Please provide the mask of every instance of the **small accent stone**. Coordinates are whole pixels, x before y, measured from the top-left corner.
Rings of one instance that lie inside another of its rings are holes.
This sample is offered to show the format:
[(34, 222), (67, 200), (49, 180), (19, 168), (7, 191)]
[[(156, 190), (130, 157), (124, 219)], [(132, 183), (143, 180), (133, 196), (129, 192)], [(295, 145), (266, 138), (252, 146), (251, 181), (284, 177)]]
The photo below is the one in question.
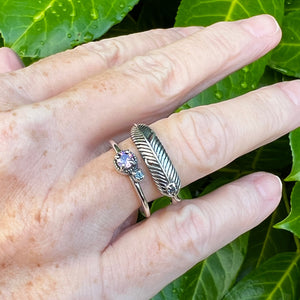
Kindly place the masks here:
[(166, 189), (167, 189), (167, 192), (168, 194), (173, 196), (177, 194), (177, 189), (175, 184), (174, 183), (170, 183), (170, 185), (169, 183)]
[(144, 174), (142, 170), (140, 169), (137, 170), (132, 174), (134, 178), (135, 181), (140, 181), (144, 179)]

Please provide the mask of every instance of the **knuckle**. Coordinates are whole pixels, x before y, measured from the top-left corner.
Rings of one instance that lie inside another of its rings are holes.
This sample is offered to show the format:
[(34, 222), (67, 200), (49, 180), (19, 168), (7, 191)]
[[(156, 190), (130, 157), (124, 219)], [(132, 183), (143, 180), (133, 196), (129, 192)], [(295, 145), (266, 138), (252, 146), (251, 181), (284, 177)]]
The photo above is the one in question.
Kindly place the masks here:
[(179, 133), (178, 138), (184, 142), (183, 152), (189, 154), (189, 159), (195, 168), (200, 168), (201, 172), (206, 171), (210, 171), (222, 162), (226, 163), (227, 154), (229, 151), (228, 123), (217, 110), (205, 108), (207, 109), (199, 109), (179, 112), (176, 124), (178, 133)]
[[(222, 187), (222, 196), (231, 199), (231, 203), (235, 203), (237, 205), (230, 205), (222, 208), (222, 215), (229, 216), (237, 222), (242, 225), (239, 231), (243, 231), (242, 227), (248, 228), (252, 224), (254, 219), (257, 218), (258, 210), (259, 212), (258, 202), (256, 198), (256, 193), (253, 192), (253, 189), (249, 188), (249, 186), (242, 185), (235, 182), (226, 185)], [(222, 216), (219, 216), (219, 221)], [(227, 221), (225, 220), (223, 223)]]
[(162, 52), (152, 52), (151, 54), (144, 56), (138, 56), (129, 62), (124, 71), (125, 75), (129, 76), (133, 78), (143, 86), (147, 86), (151, 88), (151, 92), (153, 92), (160, 98), (168, 98), (176, 93), (182, 86), (178, 80), (176, 75), (179, 71), (181, 69), (180, 64), (172, 55), (166, 54)]
[(120, 58), (124, 56), (125, 49), (126, 47), (122, 39), (112, 38), (111, 39), (107, 39), (97, 42), (91, 42), (77, 47), (76, 49), (80, 52), (84, 51), (84, 52), (88, 51), (88, 53), (96, 57), (97, 59), (96, 61), (101, 62), (99, 63), (104, 64), (108, 67), (112, 67), (111, 66), (116, 64), (120, 59)]
[(171, 241), (174, 249), (174, 245), (180, 248), (180, 254), (183, 250), (187, 255), (187, 259), (192, 261), (196, 258), (203, 257), (203, 250), (209, 239), (212, 234), (213, 228), (211, 220), (204, 212), (199, 206), (192, 202), (191, 202), (181, 207), (176, 213), (174, 219), (173, 231), (171, 232), (176, 232), (176, 234), (171, 236), (172, 240)]

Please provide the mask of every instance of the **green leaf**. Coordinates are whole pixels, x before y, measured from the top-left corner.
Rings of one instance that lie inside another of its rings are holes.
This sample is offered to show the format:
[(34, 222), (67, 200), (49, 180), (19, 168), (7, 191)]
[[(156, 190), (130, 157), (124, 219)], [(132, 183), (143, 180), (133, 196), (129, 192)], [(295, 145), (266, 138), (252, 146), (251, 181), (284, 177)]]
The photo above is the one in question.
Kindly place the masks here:
[(257, 88), (260, 78), (263, 74), (268, 61), (268, 57), (266, 56), (255, 62), (228, 76), (214, 85), (205, 90), (190, 100), (188, 102), (189, 107), (197, 107), (195, 106), (210, 104), (222, 101), (236, 97), (246, 93)]
[(138, 26), (136, 22), (129, 13), (127, 15), (122, 21), (122, 22), (114, 26), (107, 32), (101, 37), (101, 39), (108, 38), (116, 37), (118, 36), (132, 34), (138, 32)]
[(220, 21), (232, 21), (250, 17), (258, 14), (267, 13), (281, 18), (284, 10), (284, 0), (268, 0), (262, 1), (258, 0), (246, 1), (230, 0), (226, 1), (214, 0), (182, 0), (178, 12), (176, 19), (176, 24), (181, 24), (185, 26), (192, 24), (207, 26)]
[(151, 206), (151, 211), (150, 209), (151, 214), (152, 214), (157, 211), (170, 205), (170, 198), (166, 197), (162, 197), (160, 198), (159, 198), (154, 201), (153, 202)]
[(299, 299), (300, 295), (300, 253), (282, 253), (275, 256), (266, 262), (235, 285), (229, 293), (224, 298), (224, 300), (239, 300), (243, 299), (256, 300), (272, 300), (276, 299), (281, 300), (288, 300)]
[(259, 82), (258, 87), (263, 87), (274, 84), (278, 82), (286, 81), (290, 81), (296, 79), (293, 77), (291, 77), (281, 73), (267, 66), (264, 73)]
[(11, 0), (2, 2), (0, 13), (0, 31), (5, 41), (5, 45), (14, 49), (21, 57), (44, 57), (73, 47), (76, 45), (96, 39), (102, 35), (113, 25), (120, 22), (139, 0), (106, 1), (94, 0), (85, 1), (83, 0)]
[[(168, 206), (170, 203), (170, 198), (168, 197), (162, 197), (158, 199), (157, 199), (152, 203), (151, 208), (151, 214), (158, 210)], [(186, 186), (180, 190), (179, 197), (181, 199), (191, 199), (192, 197), (190, 190), (188, 186)]]
[(237, 159), (224, 169), (229, 169), (236, 170), (244, 174), (251, 173), (255, 171), (267, 171), (279, 174), (283, 173), (287, 174), (289, 170), (291, 163), (292, 158), (289, 149), (288, 137), (285, 136), (271, 143), (261, 147)]
[(285, 13), (287, 14), (291, 12), (293, 12), (299, 10), (300, 10), (300, 1), (298, 0), (285, 0)]
[(292, 153), (293, 159), (293, 163), (292, 170), (290, 174), (287, 178), (286, 180), (291, 181), (300, 181), (300, 128), (298, 128), (290, 133), (290, 142)]
[(274, 227), (278, 228), (285, 229), (292, 232), (293, 233), (299, 238), (300, 238), (300, 182), (297, 182), (295, 185), (291, 195), (291, 211), (289, 215), (286, 219), (279, 223)]
[[(271, 14), (280, 22), (283, 16), (284, 0), (275, 0), (277, 1), (267, 0), (263, 1), (257, 0), (245, 1), (243, 2), (234, 0), (230, 1), (208, 0), (182, 0), (176, 19), (176, 26), (198, 25), (207, 26), (216, 22), (237, 20), (260, 14)], [(268, 55), (236, 72), (204, 91), (187, 103), (191, 107), (218, 102), (224, 100), (232, 98), (248, 92), (256, 88), (260, 79), (263, 74), (269, 58)]]
[(237, 275), (245, 256), (248, 242), (248, 234), (245, 234), (212, 255), (204, 261), (200, 263), (176, 280), (163, 289), (160, 293), (155, 296), (152, 300), (175, 299), (181, 300), (194, 299), (217, 300), (222, 298), (235, 281)]
[(249, 241), (249, 245), (246, 257), (240, 273), (239, 278), (243, 277), (269, 259), (275, 255), (279, 253), (290, 251), (295, 251), (296, 249), (293, 236), (292, 234), (286, 231), (275, 229), (274, 226), (277, 222), (281, 221), (286, 215), (286, 209), (285, 205), (282, 200), (279, 207), (275, 210), (273, 214), (257, 227), (250, 231)]
[(144, 0), (142, 7), (141, 12), (138, 19), (138, 26), (141, 31), (148, 30), (152, 28), (166, 28), (174, 26), (175, 18), (180, 2), (180, 0), (163, 0), (165, 1), (157, 0)]
[(299, 28), (300, 20), (300, 10), (290, 13), (283, 18), (283, 23), (282, 30), (283, 34), (282, 39), (280, 43), (277, 48), (273, 52), (269, 65), (273, 68), (287, 75), (296, 77), (300, 77), (300, 32)]

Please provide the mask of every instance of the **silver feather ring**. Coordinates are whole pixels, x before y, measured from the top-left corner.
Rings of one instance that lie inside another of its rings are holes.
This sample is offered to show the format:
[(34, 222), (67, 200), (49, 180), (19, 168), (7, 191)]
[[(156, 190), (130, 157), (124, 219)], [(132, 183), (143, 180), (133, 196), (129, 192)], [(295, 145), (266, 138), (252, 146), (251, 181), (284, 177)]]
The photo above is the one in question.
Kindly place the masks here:
[(131, 137), (138, 150), (142, 157), (157, 187), (162, 194), (166, 196), (171, 197), (173, 203), (177, 203), (182, 200), (178, 198), (178, 194), (181, 186), (181, 182), (177, 172), (170, 159), (165, 149), (158, 138), (153, 130), (148, 126), (144, 124), (135, 124), (131, 130)]

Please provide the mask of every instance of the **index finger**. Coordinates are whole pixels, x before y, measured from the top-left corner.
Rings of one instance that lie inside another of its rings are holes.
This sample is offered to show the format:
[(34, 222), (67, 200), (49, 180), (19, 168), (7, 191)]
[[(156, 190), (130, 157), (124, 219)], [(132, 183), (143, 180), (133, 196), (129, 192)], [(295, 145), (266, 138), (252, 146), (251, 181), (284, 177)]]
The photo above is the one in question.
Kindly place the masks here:
[(112, 68), (101, 74), (88, 79), (56, 97), (40, 105), (48, 108), (55, 114), (56, 123), (68, 124), (64, 130), (67, 139), (77, 140), (83, 146), (102, 142), (126, 130), (134, 123), (150, 123), (166, 116), (182, 103), (220, 79), (239, 68), (259, 58), (278, 44), (281, 34), (279, 26), (271, 16), (259, 16), (240, 21), (217, 23), (164, 47), (149, 52), (143, 56), (138, 56), (117, 67)]
[[(200, 27), (189, 27), (183, 28), (158, 29), (130, 35), (107, 39), (82, 45), (74, 49), (59, 53), (41, 60), (26, 68), (21, 71), (10, 74), (5, 74), (0, 77), (0, 89), (3, 91), (9, 90), (9, 94), (5, 93), (0, 95), (0, 103), (9, 99), (11, 106), (42, 101), (43, 100), (56, 95), (69, 88), (81, 81), (98, 74), (113, 66), (119, 65), (131, 58), (138, 55), (142, 55), (147, 52), (174, 42), (198, 30)], [(34, 88), (31, 84), (34, 83)]]

